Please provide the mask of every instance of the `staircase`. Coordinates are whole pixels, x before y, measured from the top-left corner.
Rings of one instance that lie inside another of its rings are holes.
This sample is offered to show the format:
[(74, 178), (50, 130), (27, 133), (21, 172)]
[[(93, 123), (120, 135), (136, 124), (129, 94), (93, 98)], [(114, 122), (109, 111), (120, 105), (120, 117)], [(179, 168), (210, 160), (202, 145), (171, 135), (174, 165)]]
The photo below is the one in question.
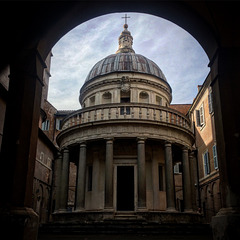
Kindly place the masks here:
[(88, 223), (90, 222), (82, 223), (51, 223), (40, 226), (39, 231), (40, 234), (89, 234), (140, 234), (169, 235), (167, 234), (176, 235), (203, 235), (210, 236), (212, 235), (211, 230), (209, 224), (180, 224), (168, 224), (150, 223), (136, 217), (132, 215), (117, 215), (113, 220), (107, 219), (102, 222)]

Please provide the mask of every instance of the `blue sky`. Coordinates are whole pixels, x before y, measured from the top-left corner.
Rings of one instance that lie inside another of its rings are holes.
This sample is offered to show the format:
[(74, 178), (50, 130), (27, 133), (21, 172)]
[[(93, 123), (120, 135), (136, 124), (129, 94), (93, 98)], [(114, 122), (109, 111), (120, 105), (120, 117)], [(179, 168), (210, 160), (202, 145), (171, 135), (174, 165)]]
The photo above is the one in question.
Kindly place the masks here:
[[(131, 17), (128, 20), (128, 29), (133, 37), (133, 48), (136, 53), (143, 55), (156, 63), (162, 70), (172, 88), (173, 104), (182, 103), (192, 103), (193, 100), (197, 93), (197, 86), (203, 83), (209, 72), (208, 66), (209, 61), (204, 51), (198, 42), (187, 32), (178, 26), (166, 20), (152, 15), (137, 13), (126, 13)], [(79, 109), (80, 105), (78, 99), (79, 95), (79, 91), (92, 67), (100, 60), (111, 54), (115, 53), (118, 48), (118, 37), (123, 29), (124, 19), (122, 19), (125, 13), (115, 13), (98, 17), (90, 20), (78, 26), (63, 36), (57, 44), (52, 49), (53, 56), (51, 66), (51, 76), (49, 86), (48, 100), (59, 110), (72, 110)]]

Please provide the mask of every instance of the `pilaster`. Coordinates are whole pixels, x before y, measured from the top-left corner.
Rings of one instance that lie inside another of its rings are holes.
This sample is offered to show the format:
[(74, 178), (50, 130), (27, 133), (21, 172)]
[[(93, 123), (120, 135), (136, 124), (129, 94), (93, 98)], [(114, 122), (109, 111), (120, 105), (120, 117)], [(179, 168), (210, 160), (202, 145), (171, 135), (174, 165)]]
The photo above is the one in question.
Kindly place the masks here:
[(55, 212), (58, 212), (59, 208), (60, 210), (61, 202), (60, 204), (61, 198), (61, 182), (62, 166), (62, 156), (61, 152), (59, 152), (56, 159), (55, 160), (54, 168), (55, 174), (55, 203), (56, 201), (55, 208)]
[(183, 146), (182, 153), (183, 173), (183, 194), (184, 208), (184, 212), (191, 212), (192, 210), (192, 202), (191, 189), (191, 185), (190, 168), (189, 163), (188, 148), (184, 147)]

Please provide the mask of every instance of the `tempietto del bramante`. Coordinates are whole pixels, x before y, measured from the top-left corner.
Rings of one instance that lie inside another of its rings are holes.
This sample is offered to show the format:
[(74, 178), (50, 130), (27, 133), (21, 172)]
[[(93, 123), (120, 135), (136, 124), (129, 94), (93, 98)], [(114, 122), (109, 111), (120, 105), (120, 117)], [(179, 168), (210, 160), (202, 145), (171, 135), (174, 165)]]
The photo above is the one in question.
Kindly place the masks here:
[(172, 96), (172, 90), (160, 68), (152, 61), (140, 54), (136, 54), (132, 47), (133, 38), (128, 30), (128, 25), (124, 23), (124, 28), (119, 38), (119, 47), (115, 54), (108, 56), (95, 64), (89, 73), (80, 91), (79, 101), (82, 107), (81, 109), (73, 112), (62, 120), (62, 129), (57, 138), (61, 153), (55, 163), (56, 173), (55, 210), (53, 214), (53, 221), (65, 222), (98, 221), (121, 219), (138, 219), (151, 222), (171, 222), (192, 223), (200, 220), (200, 216), (197, 211), (196, 194), (196, 159), (194, 155), (194, 136), (190, 121), (184, 114), (170, 107)]

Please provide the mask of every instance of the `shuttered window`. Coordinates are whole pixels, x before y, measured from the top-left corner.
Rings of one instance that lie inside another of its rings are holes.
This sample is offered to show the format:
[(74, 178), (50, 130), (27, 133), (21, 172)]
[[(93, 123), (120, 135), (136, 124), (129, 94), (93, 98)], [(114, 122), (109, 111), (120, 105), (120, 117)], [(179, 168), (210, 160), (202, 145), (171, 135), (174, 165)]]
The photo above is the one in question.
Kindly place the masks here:
[(43, 122), (42, 125), (42, 130), (44, 131), (48, 131), (49, 129), (49, 120), (47, 120)]
[(210, 92), (208, 96), (208, 103), (209, 109), (209, 113), (212, 113), (213, 111), (213, 105), (212, 96), (212, 92)]
[(212, 149), (213, 149), (213, 153), (214, 167), (216, 169), (218, 169), (218, 163), (217, 152), (216, 145), (214, 145)]
[(195, 112), (196, 114), (196, 118), (197, 126), (201, 127), (205, 125), (205, 121), (204, 110), (204, 105), (202, 104), (199, 109), (200, 110), (196, 110)]
[(209, 157), (208, 151), (206, 151), (203, 155), (204, 170), (205, 175), (206, 175), (210, 174), (210, 170)]

